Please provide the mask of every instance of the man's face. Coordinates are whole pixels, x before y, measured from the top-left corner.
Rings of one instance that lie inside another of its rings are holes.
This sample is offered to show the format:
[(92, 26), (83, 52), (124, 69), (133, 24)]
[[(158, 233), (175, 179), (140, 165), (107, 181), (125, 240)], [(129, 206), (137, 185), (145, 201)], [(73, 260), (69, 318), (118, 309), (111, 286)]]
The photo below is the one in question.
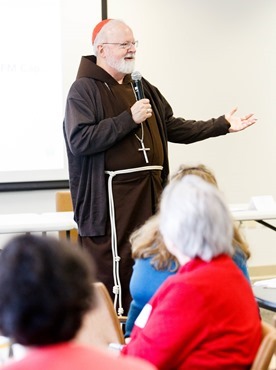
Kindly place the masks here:
[(110, 32), (107, 36), (107, 40), (104, 44), (105, 54), (105, 61), (108, 66), (117, 71), (123, 74), (128, 74), (134, 72), (135, 62), (136, 46), (133, 34), (130, 28), (123, 24), (119, 24), (116, 28), (112, 29), (112, 33)]
[(113, 49), (117, 47), (117, 49), (118, 49), (118, 45), (110, 45), (110, 46), (106, 52), (106, 63), (112, 68), (121, 73), (125, 74), (129, 74), (133, 72), (134, 71), (135, 63), (135, 52), (123, 49), (120, 49), (115, 51)]

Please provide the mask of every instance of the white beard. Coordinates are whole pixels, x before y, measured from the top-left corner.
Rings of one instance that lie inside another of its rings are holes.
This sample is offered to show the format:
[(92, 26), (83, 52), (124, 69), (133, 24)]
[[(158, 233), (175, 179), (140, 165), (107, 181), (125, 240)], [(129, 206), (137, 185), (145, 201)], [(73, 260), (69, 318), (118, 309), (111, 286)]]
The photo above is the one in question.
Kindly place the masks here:
[(128, 74), (132, 73), (134, 71), (135, 65), (135, 61), (134, 57), (132, 60), (126, 60), (123, 58), (119, 60), (114, 60), (114, 59), (109, 53), (106, 58), (106, 63), (111, 67), (121, 73)]

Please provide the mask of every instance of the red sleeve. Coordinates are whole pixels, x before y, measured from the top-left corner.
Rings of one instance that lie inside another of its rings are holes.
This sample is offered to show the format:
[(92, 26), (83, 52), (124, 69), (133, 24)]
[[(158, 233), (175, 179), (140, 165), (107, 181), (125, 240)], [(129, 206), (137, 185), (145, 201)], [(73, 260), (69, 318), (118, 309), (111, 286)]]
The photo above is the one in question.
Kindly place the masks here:
[(122, 353), (141, 357), (156, 365), (160, 369), (176, 368), (181, 357), (181, 363), (197, 345), (200, 340), (199, 336), (208, 318), (208, 311), (204, 304), (205, 300), (203, 296), (195, 292), (195, 288), (178, 281), (169, 284), (165, 283), (158, 294), (148, 303), (153, 307), (143, 329), (135, 324), (131, 337), (130, 343), (124, 347)]

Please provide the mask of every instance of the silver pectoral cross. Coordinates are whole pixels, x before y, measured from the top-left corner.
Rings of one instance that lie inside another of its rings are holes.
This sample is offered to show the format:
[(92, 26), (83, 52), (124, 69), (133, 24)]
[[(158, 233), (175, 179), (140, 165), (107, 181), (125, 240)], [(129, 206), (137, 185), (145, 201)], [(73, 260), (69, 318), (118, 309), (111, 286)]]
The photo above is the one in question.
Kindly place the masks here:
[(141, 148), (138, 149), (138, 151), (143, 151), (144, 156), (146, 163), (150, 163), (149, 162), (146, 151), (149, 151), (150, 149), (151, 148), (147, 148), (144, 146), (144, 142), (142, 141), (140, 141), (141, 145)]

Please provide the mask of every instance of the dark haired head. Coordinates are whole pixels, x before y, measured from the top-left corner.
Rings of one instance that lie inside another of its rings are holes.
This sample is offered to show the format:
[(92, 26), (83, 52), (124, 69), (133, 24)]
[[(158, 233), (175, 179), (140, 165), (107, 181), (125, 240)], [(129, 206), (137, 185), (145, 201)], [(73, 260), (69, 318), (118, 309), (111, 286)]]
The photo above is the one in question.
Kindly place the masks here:
[(15, 342), (30, 346), (36, 346), (63, 342), (73, 339), (81, 325), (84, 314), (94, 305), (94, 297), (92, 287), (94, 276), (93, 261), (85, 254), (67, 242), (52, 238), (30, 235), (21, 235), (10, 240), (3, 249), (0, 256), (0, 330), (2, 334), (12, 338)]

